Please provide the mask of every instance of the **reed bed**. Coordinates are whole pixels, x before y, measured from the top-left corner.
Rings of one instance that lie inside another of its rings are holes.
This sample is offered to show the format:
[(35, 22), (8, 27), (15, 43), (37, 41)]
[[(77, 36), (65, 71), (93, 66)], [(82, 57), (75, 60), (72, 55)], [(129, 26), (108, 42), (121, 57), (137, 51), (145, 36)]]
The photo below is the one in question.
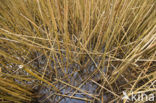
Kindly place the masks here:
[(139, 103), (148, 102), (144, 96), (144, 101), (134, 101), (127, 99), (123, 99), (123, 91), (125, 91), (130, 98), (133, 93), (143, 92), (149, 94), (151, 93), (156, 94), (156, 0), (0, 0), (0, 103), (127, 103), (128, 101), (134, 103)]

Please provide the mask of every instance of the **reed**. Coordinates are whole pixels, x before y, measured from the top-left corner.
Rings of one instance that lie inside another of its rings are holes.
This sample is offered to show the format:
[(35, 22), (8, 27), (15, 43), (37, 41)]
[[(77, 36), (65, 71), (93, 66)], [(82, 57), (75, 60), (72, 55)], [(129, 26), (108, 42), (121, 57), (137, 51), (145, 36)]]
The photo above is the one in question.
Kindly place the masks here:
[(132, 92), (136, 93), (140, 91), (155, 94), (156, 69), (156, 1), (154, 0), (0, 0), (0, 102), (3, 103), (60, 103), (110, 103), (116, 102), (117, 103), (125, 103), (129, 100), (122, 100), (124, 90), (129, 96), (132, 96)]

